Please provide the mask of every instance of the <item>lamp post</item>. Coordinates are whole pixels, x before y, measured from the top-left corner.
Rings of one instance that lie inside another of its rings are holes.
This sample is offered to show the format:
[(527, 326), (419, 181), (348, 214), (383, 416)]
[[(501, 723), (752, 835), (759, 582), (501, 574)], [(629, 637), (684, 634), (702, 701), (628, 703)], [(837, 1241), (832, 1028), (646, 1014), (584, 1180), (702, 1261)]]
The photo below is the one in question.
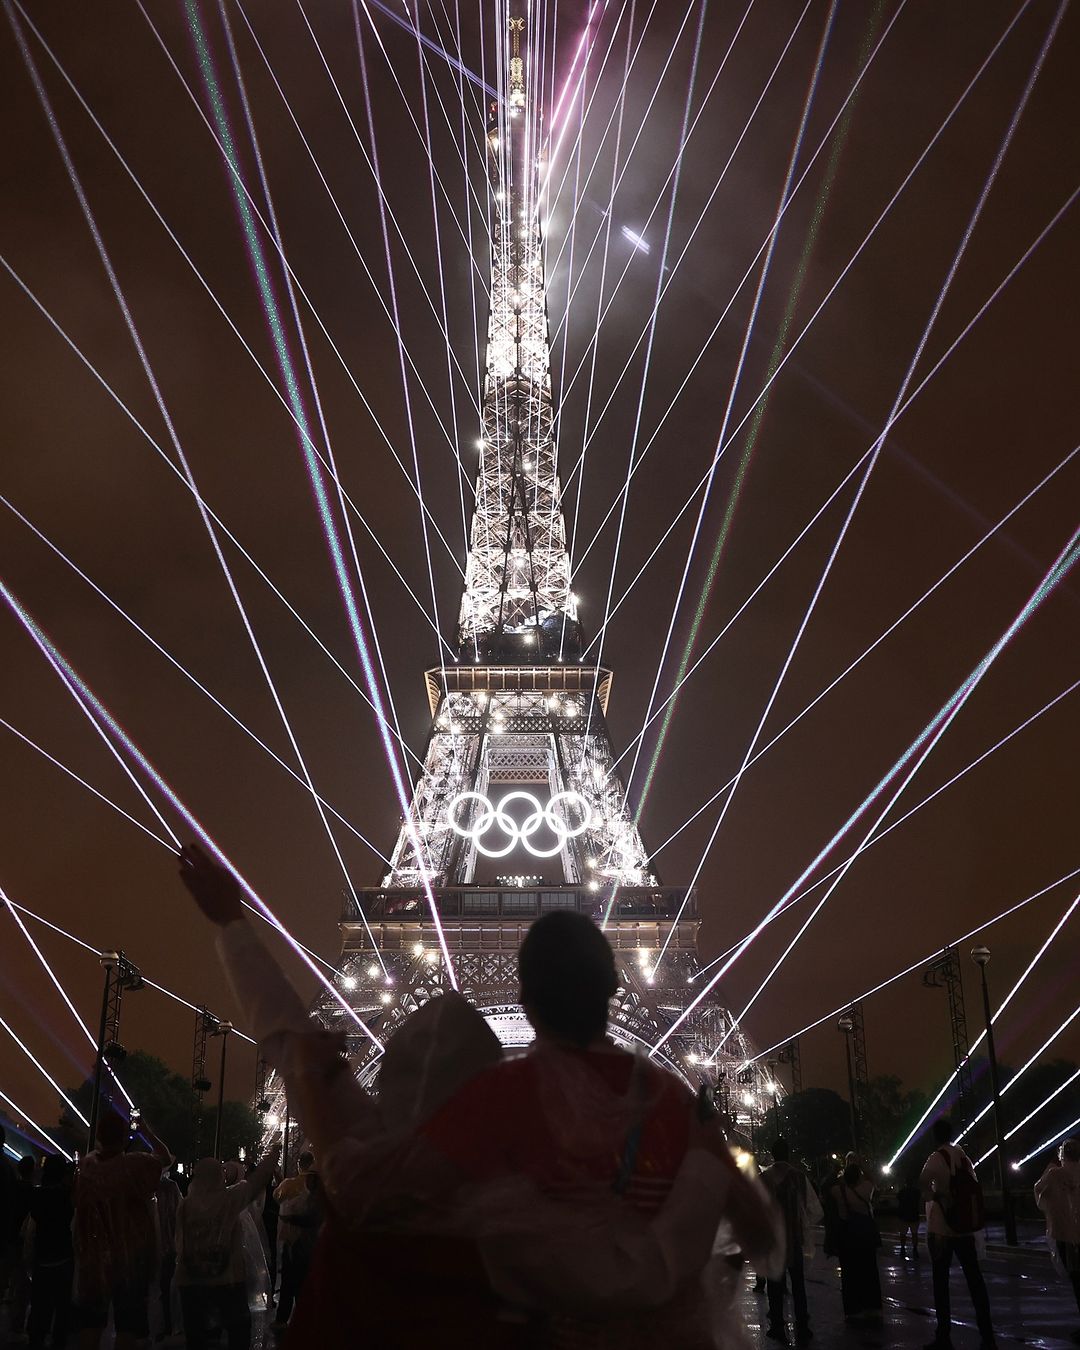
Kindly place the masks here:
[(217, 1111), (215, 1127), (214, 1154), (215, 1158), (221, 1159), (221, 1143), (224, 1085), (228, 1036), (233, 1029), (232, 1023), (227, 1021), (220, 1021), (212, 1034), (221, 1036), (221, 1049)]
[(1000, 1087), (986, 970), (991, 954), (987, 946), (972, 948), (971, 957), (980, 970), (982, 997), (986, 1034), (999, 1173), (1003, 1210), (1006, 1243), (1011, 1246), (1017, 1246), (1017, 1235), (1012, 1196), (1009, 1188), (1004, 1146), (1004, 1135), (1000, 1104)]
[(99, 962), (104, 971), (104, 980), (101, 1013), (97, 1046), (90, 1115), (87, 1150), (92, 1151), (95, 1145), (100, 1106), (101, 1084), (104, 1062), (111, 986), (112, 970), (120, 960), (118, 952), (107, 951), (100, 954)]
[(854, 1021), (850, 1015), (845, 1014), (837, 1021), (837, 1029), (843, 1033), (845, 1043), (846, 1061), (849, 1089), (849, 1100), (853, 1149), (857, 1154), (860, 1148), (855, 1095), (855, 1079), (852, 1055), (851, 1039), (854, 1031)]

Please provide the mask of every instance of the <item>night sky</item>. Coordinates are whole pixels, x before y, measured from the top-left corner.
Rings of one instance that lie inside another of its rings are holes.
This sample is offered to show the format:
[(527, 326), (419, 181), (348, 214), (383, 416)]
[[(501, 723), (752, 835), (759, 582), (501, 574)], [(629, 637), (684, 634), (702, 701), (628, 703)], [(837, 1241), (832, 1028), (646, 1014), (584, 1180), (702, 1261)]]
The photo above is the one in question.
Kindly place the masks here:
[[(190, 493), (22, 57), (8, 11), (1, 29), (6, 140), (0, 214), (4, 452), (0, 469), (0, 575), (297, 937), (332, 961), (344, 879), (305, 789), (71, 569), (80, 569), (289, 766), (296, 759)], [(582, 136), (578, 100), (552, 168), (549, 298), (564, 480), (596, 428), (566, 501), (575, 565), (624, 484), (632, 445), (643, 458), (629, 492), (612, 595), (619, 599), (705, 474), (716, 451), (788, 166), (831, 10), (823, 0), (720, 4), (687, 4), (609, 1), (592, 35)], [(428, 529), (438, 628), (453, 641), (465, 552), (454, 442), (470, 481), (476, 470), (478, 340), (487, 318), (465, 239), (486, 279), (484, 223), (464, 177), (484, 200), (482, 95), (466, 82), (464, 147), (458, 72), (431, 51), (424, 77), (442, 252), (436, 248), (417, 40), (376, 8), (358, 15), (408, 371), (409, 434), (376, 185), (352, 5), (225, 2), (286, 253), (314, 311), (298, 303), (342, 484), (420, 602), (416, 603), (355, 518), (360, 563), (402, 735), (422, 755), (429, 714), (421, 672), (437, 662), (429, 568), (412, 474), (450, 550)], [(266, 209), (217, 3), (33, 3), (23, 31), (201, 495), (342, 666), (344, 675), (227, 539), (224, 553), (318, 792), (386, 853), (396, 834), (398, 806), (334, 580), (224, 161), (188, 90), (208, 109), (189, 17), (199, 15), (251, 194)], [(952, 5), (841, 0), (833, 17), (794, 170), (797, 184), (879, 38), (867, 75), (783, 214), (727, 423), (731, 444), (718, 464), (659, 689), (670, 692), (779, 336), (791, 353), (772, 386), (695, 648), (709, 644), (884, 428), (1059, 8), (1053, 1)], [(758, 743), (768, 742), (1080, 443), (1078, 209), (1072, 203), (889, 432)], [(1078, 454), (744, 776), (699, 876), (703, 960), (734, 944), (775, 903), (1007, 629), (1079, 525)], [(769, 1045), (1078, 867), (1076, 765), (1079, 697), (1072, 692), (856, 862), (745, 1022), (757, 1045)], [(0, 884), (11, 897), (100, 948), (119, 946), (151, 977), (223, 1015), (233, 1012), (206, 926), (183, 894), (166, 849), (0, 725)], [(685, 685), (641, 816), (646, 845), (654, 850), (739, 769), (854, 498), (857, 471)], [(1063, 16), (914, 371), (913, 392), (1080, 186), (1075, 87), (1080, 11)], [(1080, 577), (1071, 573), (997, 659), (883, 823), (888, 825), (1072, 685), (1080, 675)], [(149, 828), (161, 828), (13, 615), (0, 613), (0, 717)], [(609, 725), (618, 751), (641, 729), (701, 500), (696, 495), (605, 631), (603, 660), (615, 670)], [(952, 1064), (945, 1000), (911, 975), (865, 1005), (869, 1069), (929, 1090)], [(0, 1013), (66, 1085), (87, 1074), (91, 1052), (9, 916), (2, 915)], [(1073, 1009), (1079, 921), (1072, 920), (999, 1024), (999, 1056), (1017, 1064)], [(986, 933), (993, 990), (1003, 996), (1077, 892), (1075, 877)], [(465, 62), (492, 77), (494, 3), (451, 2), (422, 0), (421, 29)], [(150, 990), (127, 1000), (122, 1040), (189, 1072), (192, 1017)], [(722, 982), (727, 1006), (742, 1008), (809, 913), (808, 901), (769, 928)], [(93, 956), (32, 922), (30, 927), (88, 1022), (96, 1019), (101, 977)], [(574, 579), (588, 637), (602, 624), (616, 543), (617, 506)], [(55, 1094), (6, 1038), (0, 1051), (3, 1089), (45, 1123), (56, 1119)], [(717, 820), (718, 800), (655, 859), (667, 885), (690, 879)], [(802, 1044), (806, 1084), (841, 1086), (843, 1043), (830, 1021)], [(549, 3), (561, 84), (585, 26), (586, 0)], [(335, 837), (356, 886), (377, 884), (384, 864), (343, 826)], [(978, 80), (817, 317), (818, 307), (977, 73)], [(190, 258), (187, 262), (66, 82), (61, 66)], [(273, 248), (269, 269), (298, 371), (300, 350)], [(250, 1095), (254, 1056), (234, 1052), (228, 1093)], [(115, 400), (16, 282), (16, 275), (109, 385)], [(692, 123), (672, 204), (672, 173), (687, 105)], [(599, 331), (591, 406), (589, 380), (601, 285), (610, 309)], [(969, 942), (964, 947), (969, 1019), (979, 1021)], [(670, 219), (664, 298), (647, 338)], [(444, 295), (456, 367), (451, 386), (441, 321)], [(848, 836), (858, 845), (891, 793)], [(636, 799), (656, 739), (651, 735), (633, 783)], [(607, 224), (617, 134), (621, 178)], [(1053, 1053), (1080, 1054), (1076, 1034)]]

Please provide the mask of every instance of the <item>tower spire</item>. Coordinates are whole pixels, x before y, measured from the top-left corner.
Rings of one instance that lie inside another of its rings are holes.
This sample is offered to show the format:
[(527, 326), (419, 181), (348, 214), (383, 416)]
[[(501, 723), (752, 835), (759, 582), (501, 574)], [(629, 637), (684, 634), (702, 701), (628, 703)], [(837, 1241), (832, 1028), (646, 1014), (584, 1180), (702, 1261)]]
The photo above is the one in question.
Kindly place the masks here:
[(526, 20), (512, 3), (507, 27), (504, 97), (490, 106), (487, 140), (488, 174), (492, 221), (491, 288), (480, 463), (458, 632), (460, 659), (499, 664), (578, 658), (582, 647), (576, 600), (572, 593), (555, 442), (541, 223), (538, 210), (539, 155), (542, 127), (539, 102), (530, 89)]

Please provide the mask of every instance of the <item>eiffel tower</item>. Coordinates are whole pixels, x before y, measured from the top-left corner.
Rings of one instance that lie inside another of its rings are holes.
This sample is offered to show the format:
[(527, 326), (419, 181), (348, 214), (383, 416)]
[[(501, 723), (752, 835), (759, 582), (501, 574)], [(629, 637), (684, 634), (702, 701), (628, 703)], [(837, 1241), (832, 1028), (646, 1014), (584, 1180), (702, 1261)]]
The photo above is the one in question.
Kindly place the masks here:
[[(454, 662), (425, 672), (432, 723), (420, 776), (381, 884), (348, 897), (341, 920), (342, 950), (337, 969), (341, 994), (383, 1041), (410, 1011), (451, 986), (432, 902), (460, 990), (484, 1013), (506, 1047), (525, 1045), (533, 1034), (517, 1002), (516, 957), (524, 932), (534, 918), (552, 910), (573, 909), (602, 922), (616, 954), (622, 984), (612, 1006), (611, 1033), (622, 1044), (652, 1046), (681, 1013), (692, 990), (699, 922), (694, 894), (662, 885), (642, 840), (617, 769), (606, 718), (613, 672), (588, 660), (571, 577), (558, 471), (540, 212), (540, 108), (529, 87), (530, 56), (525, 0), (510, 0), (500, 41), (500, 98), (490, 106), (486, 138), (491, 207), (491, 281), (481, 452)], [(670, 1037), (657, 1057), (689, 1082), (715, 1082), (733, 1124), (752, 1124), (753, 1099), (769, 1101), (767, 1072), (747, 1062), (753, 1052), (728, 1012), (707, 1000)], [(380, 1056), (327, 994), (315, 1006), (322, 1020), (347, 1034), (363, 1082), (374, 1080)], [(706, 1066), (706, 1060), (727, 1033), (724, 1056)]]

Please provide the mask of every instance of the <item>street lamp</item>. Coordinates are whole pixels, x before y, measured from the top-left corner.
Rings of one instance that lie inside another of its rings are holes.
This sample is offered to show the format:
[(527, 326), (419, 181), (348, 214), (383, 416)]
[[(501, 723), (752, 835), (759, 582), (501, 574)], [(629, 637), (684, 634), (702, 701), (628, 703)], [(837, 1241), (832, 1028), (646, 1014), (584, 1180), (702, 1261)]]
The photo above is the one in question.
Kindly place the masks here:
[(220, 1021), (212, 1034), (221, 1036), (221, 1049), (217, 1111), (215, 1127), (214, 1150), (214, 1157), (221, 1159), (221, 1146), (223, 1101), (228, 1035), (233, 1031), (233, 1024), (228, 1021)]
[(855, 1080), (851, 1041), (854, 1030), (854, 1019), (846, 1013), (838, 1019), (837, 1028), (844, 1035), (845, 1041), (846, 1062), (849, 1090), (849, 1102), (853, 1151), (859, 1152), (859, 1138), (855, 1097)]
[(999, 1174), (1002, 1198), (1006, 1244), (1013, 1246), (1018, 1245), (1014, 1210), (1005, 1162), (1004, 1135), (1001, 1114), (999, 1076), (994, 1037), (986, 970), (991, 956), (989, 948), (980, 946), (972, 949), (970, 955), (975, 964), (979, 967), (986, 1034)]
[(780, 1111), (780, 1092), (776, 1074), (778, 1063), (777, 1059), (769, 1059), (766, 1064), (769, 1075), (769, 1079), (766, 1085), (766, 1090), (771, 1094), (774, 1116), (775, 1135), (778, 1139), (781, 1134)]

